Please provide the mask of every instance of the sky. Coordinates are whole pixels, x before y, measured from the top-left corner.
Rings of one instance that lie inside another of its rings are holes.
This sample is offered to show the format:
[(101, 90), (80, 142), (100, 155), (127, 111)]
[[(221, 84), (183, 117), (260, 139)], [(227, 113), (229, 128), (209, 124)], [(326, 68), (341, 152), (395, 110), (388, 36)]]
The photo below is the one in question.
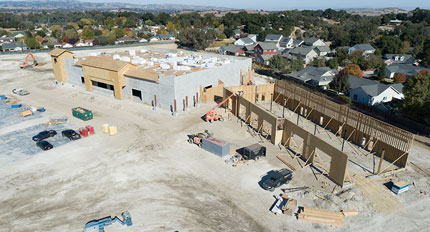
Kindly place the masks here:
[(279, 10), (294, 9), (325, 9), (330, 8), (334, 9), (345, 8), (376, 8), (395, 7), (409, 10), (410, 9), (414, 9), (418, 7), (428, 9), (430, 9), (430, 0), (181, 0), (177, 1), (173, 0), (129, 0), (125, 1), (121, 0), (83, 0), (81, 1), (102, 2), (123, 2), (145, 4), (158, 4), (169, 3), (184, 4), (197, 5), (214, 6), (234, 8), (247, 9)]

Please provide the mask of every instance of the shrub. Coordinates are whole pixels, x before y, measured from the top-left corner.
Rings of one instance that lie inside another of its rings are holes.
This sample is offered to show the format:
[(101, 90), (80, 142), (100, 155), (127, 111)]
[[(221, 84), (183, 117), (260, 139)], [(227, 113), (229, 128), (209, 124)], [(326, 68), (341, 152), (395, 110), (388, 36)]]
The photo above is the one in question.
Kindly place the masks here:
[(402, 83), (406, 82), (406, 75), (404, 74), (397, 73), (399, 74), (395, 74), (393, 78), (394, 83)]
[(353, 75), (354, 76), (362, 78), (364, 73), (363, 72), (358, 65), (354, 64), (347, 64), (345, 67), (349, 74)]

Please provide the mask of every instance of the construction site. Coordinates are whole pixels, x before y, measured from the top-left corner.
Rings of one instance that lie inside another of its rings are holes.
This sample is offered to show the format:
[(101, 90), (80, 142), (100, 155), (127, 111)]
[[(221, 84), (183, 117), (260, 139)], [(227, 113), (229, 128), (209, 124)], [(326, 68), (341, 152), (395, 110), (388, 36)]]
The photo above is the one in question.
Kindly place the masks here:
[[(429, 205), (430, 147), (415, 140), (416, 135), (322, 97), (290, 83), (254, 73), (251, 59), (225, 56), (180, 50), (171, 44), (128, 48), (102, 49), (72, 52), (59, 49), (46, 53), (32, 54), (33, 64), (25, 54), (0, 55), (0, 214), (0, 231), (258, 231), (426, 231), (430, 221)], [(52, 147), (41, 146), (39, 140), (47, 141)], [(71, 138), (65, 131), (77, 132)]]

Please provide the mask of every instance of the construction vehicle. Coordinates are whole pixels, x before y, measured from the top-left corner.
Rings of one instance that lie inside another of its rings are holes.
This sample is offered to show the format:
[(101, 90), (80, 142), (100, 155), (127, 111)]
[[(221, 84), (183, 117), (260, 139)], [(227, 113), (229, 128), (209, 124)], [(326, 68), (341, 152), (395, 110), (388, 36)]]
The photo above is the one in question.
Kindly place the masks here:
[(128, 211), (126, 211), (121, 213), (123, 220), (120, 219), (116, 216), (113, 218), (110, 216), (88, 222), (85, 226), (83, 232), (105, 232), (104, 228), (116, 222), (118, 222), (122, 225), (126, 225), (128, 227), (132, 225), (132, 220), (130, 215)]
[[(27, 56), (25, 58), (25, 62), (22, 64), (20, 66), (21, 69), (30, 68), (34, 67), (32, 66), (37, 66), (38, 64), (38, 63), (34, 56), (32, 52), (29, 52)], [(31, 57), (33, 61), (33, 63), (31, 66), (28, 62), (29, 57)]]
[(214, 110), (219, 107), (223, 104), (229, 99), (234, 96), (238, 96), (234, 93), (231, 94), (231, 95), (224, 99), (224, 100), (214, 107), (209, 111), (205, 114), (205, 121), (207, 122), (218, 121), (222, 121), (224, 120), (222, 116), (222, 115), (217, 114)]
[(194, 134), (187, 136), (189, 137), (188, 142), (191, 144), (195, 144), (199, 146), (200, 147), (202, 147), (202, 139), (206, 139), (213, 136), (213, 135), (206, 130), (205, 131), (204, 133), (200, 133)]

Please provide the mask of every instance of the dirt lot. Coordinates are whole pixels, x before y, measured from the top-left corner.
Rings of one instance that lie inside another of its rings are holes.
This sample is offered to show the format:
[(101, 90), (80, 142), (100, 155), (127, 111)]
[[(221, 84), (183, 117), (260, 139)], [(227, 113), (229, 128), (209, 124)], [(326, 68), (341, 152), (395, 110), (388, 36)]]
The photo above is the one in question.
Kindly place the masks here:
[[(160, 110), (155, 112), (149, 106), (128, 100), (119, 100), (67, 84), (55, 85), (48, 54), (38, 53), (35, 58), (48, 64), (32, 69), (20, 70), (18, 66), (26, 55), (14, 55), (0, 56), (0, 94), (11, 94), (11, 89), (19, 87), (27, 89), (31, 94), (17, 99), (26, 104), (45, 107), (47, 111), (44, 117), (27, 118), (14, 124), (4, 123), (8, 118), (0, 118), (0, 139), (9, 134), (7, 148), (0, 142), (0, 160), (9, 160), (0, 169), (0, 231), (81, 231), (88, 220), (118, 215), (127, 209), (133, 218), (133, 226), (126, 228), (117, 224), (107, 227), (106, 231), (334, 231), (425, 231), (430, 224), (429, 178), (424, 172), (411, 165), (405, 170), (394, 174), (394, 180), (404, 180), (411, 183), (409, 192), (396, 196), (381, 182), (362, 177), (365, 173), (350, 165), (352, 170), (357, 170), (356, 183), (342, 189), (337, 188), (332, 195), (333, 183), (310, 168), (301, 169), (299, 161), (290, 159), (298, 168), (291, 183), (287, 187), (310, 186), (312, 191), (288, 193), (290, 197), (297, 199), (299, 206), (313, 207), (330, 210), (353, 209), (360, 211), (358, 216), (346, 218), (343, 228), (338, 228), (301, 221), (286, 215), (277, 216), (268, 211), (280, 191), (267, 192), (257, 184), (268, 171), (286, 167), (274, 157), (278, 154), (288, 154), (286, 150), (273, 145), (257, 136), (253, 136), (235, 119), (223, 122), (205, 123), (199, 118), (215, 104), (204, 104), (199, 108), (173, 117), (168, 111)], [(66, 127), (75, 129), (90, 124), (96, 128), (96, 135), (63, 144), (51, 150), (30, 155), (16, 154), (17, 159), (6, 159), (10, 153), (4, 152), (20, 144), (21, 139), (26, 145), (31, 138), (30, 133), (14, 138), (13, 133), (33, 128), (49, 117), (66, 116), (70, 119)], [(187, 143), (187, 135), (205, 130), (213, 133), (215, 137), (229, 141), (233, 151), (262, 140), (269, 150), (266, 159), (233, 167), (225, 163), (223, 159)], [(430, 174), (429, 148), (415, 143), (410, 160)], [(87, 123), (71, 116), (71, 109), (77, 105), (94, 111), (94, 119)], [(118, 126), (118, 134), (112, 136), (102, 133), (101, 126), (105, 123)], [(76, 52), (76, 57), (88, 55), (89, 51)]]

